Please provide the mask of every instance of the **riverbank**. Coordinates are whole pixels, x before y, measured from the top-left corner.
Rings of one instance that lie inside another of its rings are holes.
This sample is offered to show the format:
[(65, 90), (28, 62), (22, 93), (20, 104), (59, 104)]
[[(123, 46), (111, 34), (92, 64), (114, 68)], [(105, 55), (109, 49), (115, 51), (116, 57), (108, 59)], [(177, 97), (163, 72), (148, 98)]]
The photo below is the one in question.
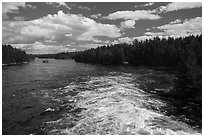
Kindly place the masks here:
[(187, 104), (181, 101), (167, 98), (163, 98), (154, 93), (156, 89), (158, 94), (159, 89), (167, 90), (171, 89), (175, 75), (166, 71), (150, 69), (146, 68), (129, 66), (107, 66), (90, 64), (78, 63), (73, 60), (62, 60), (48, 59), (50, 63), (42, 63), (43, 59), (36, 58), (36, 60), (25, 65), (15, 65), (11, 67), (3, 67), (2, 74), (2, 134), (24, 134), (75, 134), (140, 134), (200, 134), (202, 129), (202, 115), (200, 107), (194, 104)]
[(30, 62), (22, 62), (20, 63), (12, 63), (6, 64), (2, 64), (2, 66), (8, 66), (17, 65), (26, 64)]

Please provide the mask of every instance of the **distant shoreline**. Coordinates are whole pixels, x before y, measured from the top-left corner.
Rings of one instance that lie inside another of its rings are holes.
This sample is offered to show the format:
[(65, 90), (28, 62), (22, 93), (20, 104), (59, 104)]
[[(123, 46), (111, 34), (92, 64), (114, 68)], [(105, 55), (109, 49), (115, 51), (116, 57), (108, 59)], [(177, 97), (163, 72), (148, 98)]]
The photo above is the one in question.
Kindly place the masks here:
[(23, 62), (19, 63), (13, 62), (15, 63), (3, 64), (2, 65), (2, 66), (6, 66), (17, 65), (26, 64), (30, 62)]

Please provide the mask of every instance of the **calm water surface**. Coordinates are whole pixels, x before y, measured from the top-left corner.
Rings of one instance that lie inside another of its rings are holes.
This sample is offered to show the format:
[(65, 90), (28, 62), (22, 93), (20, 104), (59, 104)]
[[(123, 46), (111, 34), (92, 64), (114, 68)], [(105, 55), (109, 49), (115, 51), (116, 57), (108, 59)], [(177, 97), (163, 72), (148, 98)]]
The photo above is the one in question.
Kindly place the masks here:
[(201, 112), (196, 104), (183, 102), (176, 100), (158, 97), (154, 91), (167, 91), (173, 87), (174, 74), (160, 70), (155, 70), (144, 68), (140, 68), (124, 66), (109, 66), (93, 65), (81, 63), (77, 63), (72, 60), (59, 60), (49, 59), (49, 63), (42, 63), (42, 59), (37, 59), (33, 62), (17, 66), (4, 66), (2, 72), (2, 113), (2, 129), (3, 134), (70, 134), (74, 135), (79, 134), (156, 134), (197, 134), (201, 133)]

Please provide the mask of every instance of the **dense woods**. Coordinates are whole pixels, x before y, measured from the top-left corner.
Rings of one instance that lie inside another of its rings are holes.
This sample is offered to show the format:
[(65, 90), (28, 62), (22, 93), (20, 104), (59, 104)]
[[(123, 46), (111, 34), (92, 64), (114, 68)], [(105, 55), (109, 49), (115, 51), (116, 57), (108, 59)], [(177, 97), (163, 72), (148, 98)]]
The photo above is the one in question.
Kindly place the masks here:
[[(175, 39), (170, 37), (167, 39), (161, 39), (156, 37), (152, 40), (140, 41), (134, 40), (133, 44), (129, 44), (125, 43), (110, 45), (93, 48), (83, 51), (52, 54), (35, 55), (35, 57), (44, 58), (67, 59), (73, 59), (77, 62), (92, 63), (107, 65), (118, 65), (127, 64), (136, 66), (159, 67), (164, 67), (173, 70), (177, 71), (177, 78), (175, 81), (175, 85), (174, 89), (170, 92), (162, 95), (175, 98), (191, 100), (201, 102), (202, 100), (202, 35), (196, 36), (192, 35), (184, 38), (177, 38)], [(6, 64), (16, 62), (22, 62), (27, 61), (31, 58), (25, 52), (18, 49), (13, 48), (9, 45), (3, 45), (3, 64)]]
[(52, 54), (39, 54), (35, 55), (35, 57), (42, 58), (47, 58), (62, 59), (73, 59), (75, 52), (60, 52), (62, 53)]
[(24, 62), (28, 62), (32, 60), (34, 60), (35, 57), (33, 55), (29, 55), (25, 53), (27, 52), (20, 50), (22, 49), (18, 49), (14, 48), (10, 45), (2, 45), (2, 63), (5, 64), (19, 64)]
[(57, 54), (35, 54), (34, 56), (38, 58), (55, 58), (55, 55)]
[(152, 67), (161, 66), (165, 67), (170, 68), (178, 72), (177, 78), (175, 81), (175, 87), (173, 91), (168, 94), (165, 94), (165, 96), (170, 96), (175, 98), (192, 100), (195, 101), (202, 101), (202, 35), (198, 36), (190, 36), (183, 38), (177, 38), (175, 39), (170, 37), (167, 39), (161, 39), (157, 37), (152, 40), (148, 40), (140, 42), (136, 40), (132, 44), (128, 44), (124, 43), (99, 47), (94, 49), (89, 49), (84, 51), (76, 52), (73, 58), (78, 62), (92, 63), (109, 64), (122, 64), (127, 63), (131, 65), (138, 66), (148, 66)]
[(202, 50), (201, 43), (202, 45), (202, 40), (201, 35), (196, 37), (195, 36), (191, 36), (184, 38), (179, 38), (175, 39), (171, 38), (167, 39), (161, 39), (157, 37), (152, 40), (148, 40), (139, 42), (136, 40), (131, 44), (127, 44), (125, 43), (105, 46), (99, 47), (95, 49), (90, 49), (83, 51), (77, 52), (74, 57), (75, 61), (80, 62), (94, 63), (107, 64), (124, 64), (122, 63), (127, 62), (130, 64), (137, 66), (158, 66), (175, 67), (179, 67), (176, 65), (183, 63), (190, 62), (194, 62), (195, 60), (196, 64), (197, 64), (201, 66), (202, 54), (201, 55)]

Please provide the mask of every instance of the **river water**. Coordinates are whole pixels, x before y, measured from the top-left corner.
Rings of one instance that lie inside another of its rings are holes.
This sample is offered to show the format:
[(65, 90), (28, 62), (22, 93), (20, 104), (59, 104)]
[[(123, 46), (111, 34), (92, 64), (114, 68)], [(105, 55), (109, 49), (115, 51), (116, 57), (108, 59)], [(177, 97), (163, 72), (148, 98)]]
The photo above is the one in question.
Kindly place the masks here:
[(159, 69), (155, 70), (146, 68), (126, 66), (106, 66), (77, 63), (72, 60), (61, 60), (49, 59), (49, 63), (42, 63), (42, 59), (37, 59), (31, 63), (15, 66), (3, 66), (2, 75), (3, 82), (2, 83), (2, 134), (68, 134), (72, 135), (95, 134), (105, 135), (106, 134), (123, 134), (121, 135), (144, 134), (201, 134), (202, 122), (201, 118), (202, 112), (198, 105), (188, 102), (184, 102), (168, 98), (164, 98), (157, 96), (157, 92), (166, 92), (172, 88), (175, 77), (173, 73)]

